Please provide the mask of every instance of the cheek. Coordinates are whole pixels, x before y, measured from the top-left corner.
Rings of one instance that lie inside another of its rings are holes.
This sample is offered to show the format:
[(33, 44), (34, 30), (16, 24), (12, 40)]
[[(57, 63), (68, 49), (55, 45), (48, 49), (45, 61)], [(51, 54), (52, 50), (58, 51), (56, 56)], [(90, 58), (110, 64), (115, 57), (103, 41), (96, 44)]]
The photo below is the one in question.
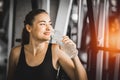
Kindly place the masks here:
[(43, 28), (37, 28), (36, 30), (35, 28), (35, 33), (39, 34), (37, 35), (42, 35), (43, 32), (44, 34), (45, 29)]
[(35, 28), (34, 29), (35, 32), (40, 32), (44, 30), (44, 28), (39, 26)]
[(44, 33), (45, 29), (46, 28), (39, 28), (37, 29), (38, 33)]

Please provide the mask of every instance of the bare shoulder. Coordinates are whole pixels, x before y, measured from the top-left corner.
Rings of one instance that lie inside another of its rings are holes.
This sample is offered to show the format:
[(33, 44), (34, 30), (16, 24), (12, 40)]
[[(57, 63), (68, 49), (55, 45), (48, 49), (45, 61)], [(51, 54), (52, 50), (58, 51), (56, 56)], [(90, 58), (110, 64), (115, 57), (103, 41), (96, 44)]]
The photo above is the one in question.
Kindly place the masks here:
[(15, 61), (16, 64), (18, 62), (19, 54), (20, 56), (21, 46), (20, 45), (12, 48), (10, 53), (9, 60)]
[(52, 44), (52, 52), (55, 57), (59, 56), (55, 53), (59, 52), (59, 45), (55, 44)]
[(21, 46), (20, 45), (15, 47), (14, 46), (11, 50), (11, 54), (13, 55), (17, 55), (16, 56), (20, 54)]
[(67, 57), (68, 57), (62, 48), (62, 47), (57, 44), (52, 44), (53, 47), (52, 47), (54, 51), (54, 52), (58, 57), (59, 58), (64, 57), (62, 56)]
[(58, 50), (60, 48), (58, 44), (52, 44), (52, 48), (55, 50)]
[(61, 47), (57, 44), (52, 44), (52, 50), (53, 50), (55, 54), (60, 55), (58, 54), (62, 52), (62, 51)]

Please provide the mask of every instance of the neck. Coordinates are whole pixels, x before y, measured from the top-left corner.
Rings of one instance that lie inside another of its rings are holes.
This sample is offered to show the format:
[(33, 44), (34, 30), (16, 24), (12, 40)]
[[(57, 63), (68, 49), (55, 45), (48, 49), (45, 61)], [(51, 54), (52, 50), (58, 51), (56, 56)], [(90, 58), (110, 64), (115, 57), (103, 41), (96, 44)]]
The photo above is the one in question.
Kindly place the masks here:
[(48, 44), (48, 42), (43, 42), (39, 43), (35, 42), (30, 42), (32, 43), (28, 43), (30, 44), (28, 45), (31, 52), (35, 57), (38, 53), (39, 53), (39, 54), (43, 52), (46, 48)]

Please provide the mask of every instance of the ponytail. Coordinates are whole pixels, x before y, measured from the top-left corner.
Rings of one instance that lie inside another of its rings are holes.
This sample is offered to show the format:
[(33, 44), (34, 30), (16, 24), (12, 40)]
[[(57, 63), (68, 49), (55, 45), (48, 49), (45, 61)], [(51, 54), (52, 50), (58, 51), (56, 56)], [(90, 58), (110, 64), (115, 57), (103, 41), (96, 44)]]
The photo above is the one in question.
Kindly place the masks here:
[(22, 43), (21, 44), (22, 46), (29, 43), (29, 36), (30, 38), (29, 33), (26, 29), (26, 27), (23, 28), (22, 37)]

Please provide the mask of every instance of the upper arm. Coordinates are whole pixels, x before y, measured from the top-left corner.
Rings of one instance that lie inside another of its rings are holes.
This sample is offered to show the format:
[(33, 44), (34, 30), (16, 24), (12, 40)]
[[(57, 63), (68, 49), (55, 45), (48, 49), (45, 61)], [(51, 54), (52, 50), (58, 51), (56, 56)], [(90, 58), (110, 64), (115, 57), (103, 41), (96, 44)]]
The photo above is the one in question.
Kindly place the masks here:
[(58, 51), (58, 58), (59, 56), (58, 61), (60, 65), (70, 78), (71, 80), (75, 80), (74, 68), (74, 64), (70, 57), (63, 51), (59, 48)]
[(7, 76), (7, 80), (12, 80), (14, 73), (14, 72), (16, 68), (19, 56), (20, 52), (20, 47), (15, 47), (17, 48), (12, 48), (9, 56), (8, 63), (8, 69)]

